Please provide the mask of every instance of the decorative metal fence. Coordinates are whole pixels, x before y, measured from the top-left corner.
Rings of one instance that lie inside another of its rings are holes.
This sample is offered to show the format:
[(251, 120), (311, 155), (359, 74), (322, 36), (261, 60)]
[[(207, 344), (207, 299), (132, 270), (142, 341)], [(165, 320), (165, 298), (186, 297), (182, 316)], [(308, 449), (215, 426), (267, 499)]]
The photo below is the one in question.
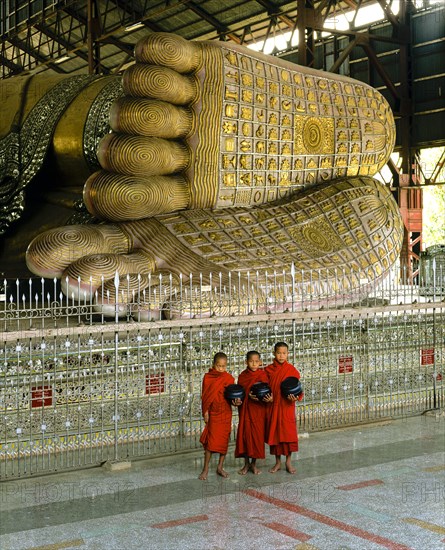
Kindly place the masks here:
[[(92, 325), (107, 322), (111, 317), (119, 321), (152, 321), (170, 319), (190, 319), (263, 314), (296, 313), (308, 310), (331, 309), (341, 309), (352, 306), (381, 306), (385, 304), (423, 302), (441, 300), (445, 297), (445, 265), (440, 264), (434, 271), (435, 279), (421, 280), (418, 285), (399, 283), (409, 280), (408, 273), (397, 267), (392, 269), (384, 279), (376, 275), (372, 280), (368, 279), (370, 274), (346, 267), (341, 270), (317, 270), (296, 272), (292, 264), (287, 270), (259, 273), (230, 273), (222, 277), (221, 273), (208, 274), (205, 281), (202, 274), (175, 275), (166, 273), (151, 277), (143, 276), (115, 276), (111, 292), (107, 281), (102, 281), (102, 288), (93, 289), (91, 281), (64, 281), (33, 278), (26, 280), (4, 280), (0, 292), (0, 330), (21, 330), (31, 328), (49, 328), (69, 326), (75, 323)], [(67, 295), (62, 292), (63, 287), (73, 288), (73, 283), (77, 291)], [(349, 282), (336, 285), (335, 280)]]
[[(192, 287), (193, 303), (186, 319), (135, 321), (126, 308), (124, 317), (106, 318), (93, 302), (79, 304), (60, 295), (57, 282), (31, 281), (15, 283), (14, 294), (8, 281), (5, 285), (5, 298), (0, 317), (3, 329), (0, 353), (0, 479), (99, 465), (106, 461), (131, 459), (198, 448), (201, 429), (200, 398), (201, 382), (215, 352), (222, 350), (229, 356), (229, 369), (235, 376), (244, 369), (244, 354), (251, 349), (260, 350), (264, 364), (270, 363), (273, 344), (280, 339), (289, 342), (291, 359), (301, 372), (306, 397), (296, 406), (299, 429), (306, 432), (396, 416), (416, 414), (442, 406), (444, 397), (445, 305), (442, 293), (422, 298), (417, 288), (381, 284), (365, 302), (330, 304), (330, 310), (316, 300), (299, 309), (273, 307), (273, 312), (237, 314), (238, 293), (225, 294), (227, 316), (221, 316), (208, 305), (208, 288)], [(152, 309), (163, 315), (163, 300), (158, 298)], [(199, 311), (200, 292), (206, 296), (206, 307)], [(269, 304), (276, 304), (272, 284), (268, 293)], [(211, 300), (223, 300), (217, 291)], [(234, 431), (238, 415), (234, 412)]]

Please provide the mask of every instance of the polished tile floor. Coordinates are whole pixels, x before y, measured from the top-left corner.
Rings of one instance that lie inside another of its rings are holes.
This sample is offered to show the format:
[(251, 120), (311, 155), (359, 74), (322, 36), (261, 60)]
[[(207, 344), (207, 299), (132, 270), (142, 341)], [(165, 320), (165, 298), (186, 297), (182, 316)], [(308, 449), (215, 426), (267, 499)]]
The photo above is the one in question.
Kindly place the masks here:
[(426, 415), (309, 434), (300, 438), (300, 451), (296, 457), (297, 473), (293, 476), (283, 471), (271, 475), (267, 470), (274, 462), (271, 456), (260, 462), (262, 474), (241, 476), (236, 473), (242, 462), (233, 458), (233, 448), (229, 449), (226, 466), (231, 478), (224, 480), (215, 474), (216, 460), (206, 483), (196, 479), (202, 467), (203, 452), (196, 452), (135, 462), (126, 470), (93, 469), (0, 483), (0, 550), (52, 550), (73, 548), (104, 550), (124, 549), (263, 550), (372, 550), (382, 548), (428, 550), (445, 549), (445, 416), (433, 412)]

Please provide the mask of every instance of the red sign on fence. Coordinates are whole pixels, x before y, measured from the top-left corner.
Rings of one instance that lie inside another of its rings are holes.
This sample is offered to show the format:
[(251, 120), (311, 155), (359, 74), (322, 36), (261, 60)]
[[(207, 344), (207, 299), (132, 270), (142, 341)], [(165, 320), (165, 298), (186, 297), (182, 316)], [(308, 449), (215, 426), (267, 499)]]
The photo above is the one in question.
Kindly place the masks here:
[(341, 373), (349, 373), (353, 372), (353, 356), (340, 356), (338, 360), (338, 372)]
[(45, 406), (46, 407), (52, 405), (52, 386), (38, 386), (31, 388), (31, 407), (34, 408)]
[(434, 364), (434, 360), (435, 350), (434, 348), (422, 348), (421, 351), (421, 365), (423, 366), (432, 365)]
[(158, 374), (152, 374), (146, 375), (146, 389), (145, 393), (148, 394), (161, 393), (165, 391), (165, 376), (163, 371)]

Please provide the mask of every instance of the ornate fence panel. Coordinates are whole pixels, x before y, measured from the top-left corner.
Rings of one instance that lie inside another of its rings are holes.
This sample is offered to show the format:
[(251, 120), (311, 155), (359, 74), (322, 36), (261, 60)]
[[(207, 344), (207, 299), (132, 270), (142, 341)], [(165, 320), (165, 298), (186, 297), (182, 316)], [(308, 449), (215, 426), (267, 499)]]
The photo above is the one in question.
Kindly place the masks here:
[[(444, 389), (443, 382), (445, 350), (445, 303), (440, 301), (398, 305), (397, 298), (393, 304), (362, 306), (250, 315), (213, 316), (191, 319), (136, 322), (125, 317), (108, 322), (85, 304), (60, 303), (49, 307), (50, 316), (37, 308), (29, 310), (19, 307), (6, 309), (14, 315), (3, 319), (4, 327), (0, 352), (0, 479), (99, 465), (106, 461), (121, 460), (198, 449), (201, 429), (200, 398), (201, 382), (215, 352), (222, 350), (229, 356), (229, 369), (236, 377), (243, 368), (245, 353), (251, 349), (260, 350), (265, 365), (270, 361), (273, 344), (281, 339), (289, 343), (291, 359), (301, 372), (306, 397), (296, 406), (300, 431), (318, 430), (403, 415), (417, 414), (443, 405)], [(234, 411), (234, 432), (237, 417)]]

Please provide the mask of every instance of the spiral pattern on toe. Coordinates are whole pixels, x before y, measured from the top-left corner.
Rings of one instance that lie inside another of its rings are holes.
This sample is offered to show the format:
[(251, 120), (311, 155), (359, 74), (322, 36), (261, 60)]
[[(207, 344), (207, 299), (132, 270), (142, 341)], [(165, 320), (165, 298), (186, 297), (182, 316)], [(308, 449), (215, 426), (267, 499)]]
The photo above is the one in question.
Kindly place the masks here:
[(185, 73), (190, 72), (197, 68), (200, 61), (201, 50), (198, 44), (193, 42), (188, 41), (176, 35), (168, 33), (153, 33), (137, 43), (135, 49), (135, 57), (138, 62), (151, 63), (158, 65), (164, 65), (170, 67), (180, 73)]
[(173, 70), (163, 67), (159, 67), (152, 65), (140, 65), (136, 64), (128, 68), (123, 75), (123, 88), (126, 95), (137, 97), (144, 97), (154, 99), (160, 99), (178, 105), (184, 105), (189, 103), (195, 98), (196, 92), (195, 86), (192, 80), (185, 76), (179, 74)]
[(141, 219), (174, 210), (181, 210), (188, 206), (190, 196), (188, 186), (184, 180), (179, 177), (157, 176), (152, 176), (148, 179), (123, 176), (104, 171), (100, 171), (92, 175), (87, 181), (84, 188), (84, 201), (90, 213), (101, 219), (117, 221)]
[[(85, 294), (88, 298), (104, 283), (108, 280), (114, 280), (116, 272), (121, 276), (131, 273), (138, 273), (143, 274), (149, 273), (154, 270), (156, 265), (153, 257), (149, 254), (142, 251), (138, 251), (131, 254), (93, 254), (80, 258), (69, 266), (63, 274), (61, 281), (64, 293), (78, 299), (82, 299)], [(78, 282), (79, 277), (81, 282)]]
[[(141, 293), (149, 286), (150, 282), (148, 275), (128, 274), (119, 277), (118, 299), (118, 304), (126, 304), (137, 301), (140, 293)], [(111, 303), (116, 303), (116, 288), (114, 279), (105, 282), (98, 290), (98, 302), (102, 303), (105, 299)]]
[(110, 126), (115, 132), (119, 132), (164, 138), (174, 138), (186, 136), (190, 131), (192, 123), (192, 116), (190, 112), (184, 109), (176, 107), (168, 103), (162, 101), (127, 98), (121, 98), (113, 104), (110, 113)]
[(134, 136), (114, 134), (109, 134), (100, 141), (97, 154), (101, 166), (106, 170), (123, 174), (144, 176), (169, 174), (182, 170), (186, 167), (189, 161), (189, 156), (186, 147), (175, 142), (152, 137)]
[(128, 252), (131, 246), (129, 238), (117, 227), (112, 225), (100, 226), (85, 225), (83, 226), (67, 226), (42, 233), (31, 242), (26, 253), (26, 260), (28, 268), (37, 275), (45, 277), (60, 277), (67, 266), (76, 261), (85, 254), (92, 254), (112, 251), (118, 254), (124, 254)]

